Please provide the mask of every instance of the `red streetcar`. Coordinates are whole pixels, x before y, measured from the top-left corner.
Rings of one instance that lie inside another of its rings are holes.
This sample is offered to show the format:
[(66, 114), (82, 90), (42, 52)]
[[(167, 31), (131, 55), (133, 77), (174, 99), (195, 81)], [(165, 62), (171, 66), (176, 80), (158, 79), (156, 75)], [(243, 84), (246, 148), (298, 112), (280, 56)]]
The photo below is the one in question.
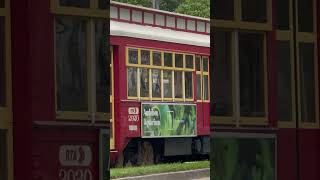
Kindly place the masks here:
[(110, 139), (110, 156), (112, 165), (139, 164), (156, 163), (164, 157), (183, 155), (205, 155), (209, 154), (210, 116), (209, 71), (210, 41), (210, 24), (208, 19), (184, 15), (153, 9), (140, 7), (121, 3), (111, 2), (110, 13), (110, 48), (112, 59), (111, 65), (112, 73), (111, 77), (112, 87), (110, 102), (112, 117), (111, 123), (112, 131)]

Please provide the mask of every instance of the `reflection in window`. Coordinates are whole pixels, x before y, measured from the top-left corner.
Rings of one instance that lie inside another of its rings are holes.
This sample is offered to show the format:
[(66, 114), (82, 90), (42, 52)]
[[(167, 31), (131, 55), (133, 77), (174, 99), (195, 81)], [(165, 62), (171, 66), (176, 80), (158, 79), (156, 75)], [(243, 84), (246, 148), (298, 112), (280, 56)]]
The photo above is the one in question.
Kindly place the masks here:
[(192, 77), (193, 72), (185, 72), (185, 98), (190, 99), (194, 98), (193, 97), (193, 75)]
[(146, 65), (150, 65), (150, 51), (145, 50), (141, 50), (141, 64)]
[(89, 0), (60, 0), (60, 5), (63, 6), (75, 7), (84, 8), (89, 8), (89, 4), (90, 4)]
[(163, 71), (163, 86), (164, 94), (164, 98), (172, 98), (172, 71), (164, 70)]
[(136, 49), (129, 49), (129, 58), (128, 56), (129, 60), (129, 63), (132, 64), (138, 64), (138, 50)]
[(172, 67), (173, 66), (172, 57), (172, 53), (164, 53), (164, 66), (168, 67)]
[(95, 36), (96, 58), (96, 93), (97, 111), (100, 112), (108, 112), (109, 108), (108, 106), (109, 96), (108, 91), (111, 91), (110, 85), (111, 81), (110, 82), (108, 76), (110, 73), (110, 58), (107, 56), (108, 42), (107, 36), (105, 36), (109, 28), (106, 23), (102, 21), (98, 21), (95, 25)]
[(0, 179), (3, 180), (4, 180), (8, 178), (7, 174), (8, 170), (7, 163), (7, 143), (6, 130), (1, 130), (0, 128)]
[(241, 4), (242, 20), (244, 21), (262, 23), (266, 23), (267, 21), (267, 1), (269, 0), (241, 0)]
[(193, 69), (194, 65), (194, 62), (193, 57), (195, 56), (191, 55), (186, 55), (185, 58), (186, 64), (186, 68)]
[(239, 33), (239, 59), (240, 81), (240, 112), (241, 116), (250, 117), (265, 117), (265, 101), (264, 88), (264, 50), (263, 48), (264, 38), (262, 34)]
[(215, 104), (210, 106), (210, 111), (212, 116), (232, 116), (233, 112), (232, 87), (232, 68), (231, 45), (231, 33), (222, 31), (214, 31), (213, 35), (215, 38), (215, 45), (213, 49), (214, 53), (213, 54), (212, 68), (213, 68), (210, 74), (211, 88), (212, 90), (210, 94), (212, 99), (214, 100)]
[(56, 75), (57, 85), (57, 105), (58, 111), (88, 111), (87, 92), (87, 75), (86, 46), (86, 21), (84, 18), (70, 17), (55, 17), (55, 28), (56, 58), (56, 67), (57, 71)]
[(137, 95), (137, 68), (132, 67), (128, 67), (127, 70), (128, 71), (127, 75), (128, 75), (127, 79), (128, 79), (127, 81), (128, 85), (127, 83), (128, 89), (128, 96), (132, 97), (136, 97)]
[(314, 69), (315, 65), (314, 60), (314, 44), (312, 43), (300, 43), (299, 46), (299, 73), (300, 79), (299, 83), (300, 91), (300, 104), (301, 120), (305, 122), (314, 122), (316, 121), (315, 116), (315, 73)]
[(153, 55), (153, 65), (157, 66), (161, 66), (162, 65), (161, 61), (162, 62), (161, 56), (161, 52), (155, 52), (154, 50)]
[(277, 96), (278, 98), (277, 105), (278, 111), (277, 110), (279, 122), (280, 121), (291, 121), (292, 119), (292, 97), (291, 70), (291, 62), (290, 45), (290, 41), (278, 41), (277, 46), (277, 70), (278, 68), (277, 77), (278, 81), (277, 86), (278, 92)]
[(154, 69), (152, 71), (152, 97), (157, 98), (161, 98), (161, 71), (162, 70)]
[(298, 0), (298, 28), (299, 32), (314, 32), (314, 11), (313, 0)]
[(182, 73), (183, 75), (182, 71), (174, 71), (174, 80), (175, 84), (174, 82), (175, 86), (174, 86), (175, 88), (175, 98), (183, 98), (183, 82)]
[(5, 53), (5, 24), (4, 17), (0, 17), (0, 106), (4, 107), (5, 106), (6, 106), (6, 71), (5, 65), (6, 67), (5, 58), (6, 60)]
[(183, 54), (175, 54), (175, 67), (179, 68), (183, 68)]
[(140, 68), (140, 96), (143, 97), (149, 97), (149, 70), (145, 68)]
[(212, 11), (214, 19), (228, 20), (232, 20), (234, 16), (234, 0), (214, 0), (216, 1), (212, 1), (213, 5), (212, 7), (213, 7)]
[(201, 75), (199, 74), (198, 73), (196, 78), (197, 80), (197, 100), (202, 100), (202, 90), (201, 92), (202, 88), (201, 89), (202, 86)]

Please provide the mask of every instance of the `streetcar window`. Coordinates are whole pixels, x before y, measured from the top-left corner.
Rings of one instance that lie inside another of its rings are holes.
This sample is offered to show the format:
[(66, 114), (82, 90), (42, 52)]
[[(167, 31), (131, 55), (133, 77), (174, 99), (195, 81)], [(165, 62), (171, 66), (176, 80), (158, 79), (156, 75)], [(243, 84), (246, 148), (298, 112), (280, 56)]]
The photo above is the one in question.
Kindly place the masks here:
[(298, 0), (298, 16), (298, 28), (299, 32), (314, 32), (314, 9), (313, 0)]
[(0, 106), (4, 107), (5, 105), (6, 107), (6, 67), (5, 58), (6, 60), (5, 53), (5, 24), (4, 17), (0, 17)]
[(152, 97), (157, 98), (161, 98), (161, 71), (162, 70), (154, 69), (152, 71)]
[(131, 18), (132, 16), (132, 21), (137, 22), (143, 23), (142, 22), (142, 11), (140, 11), (132, 10), (132, 14)]
[(120, 13), (119, 16), (120, 14), (120, 19), (129, 21), (130, 19), (130, 10), (125, 8), (119, 8)]
[(291, 58), (290, 45), (290, 41), (277, 41), (277, 70), (278, 68), (277, 77), (277, 82), (278, 80), (277, 87), (278, 91), (277, 95), (278, 101), (277, 106), (278, 110), (277, 112), (279, 121), (291, 121), (292, 119), (292, 96), (291, 69)]
[(183, 68), (183, 54), (175, 54), (175, 67), (178, 68)]
[(150, 65), (150, 51), (146, 50), (141, 50), (141, 64), (146, 65)]
[(99, 0), (99, 8), (102, 9), (107, 9), (108, 5), (108, 1), (106, 0)]
[(185, 72), (185, 98), (189, 99), (193, 99), (193, 72)]
[(214, 53), (213, 52), (214, 59), (211, 63), (212, 70), (210, 76), (211, 86), (212, 90), (210, 94), (215, 104), (214, 106), (211, 106), (212, 115), (217, 116), (232, 116), (233, 112), (233, 100), (232, 89), (233, 87), (232, 70), (231, 41), (231, 33), (229, 32), (216, 30), (212, 33), (215, 38), (215, 45), (213, 49)]
[(55, 17), (55, 38), (56, 60), (56, 71), (57, 93), (57, 111), (88, 111), (88, 100), (87, 96), (88, 92), (87, 85), (87, 62), (86, 58), (87, 56), (86, 52), (87, 48), (86, 23), (86, 19), (77, 17)]
[(128, 96), (131, 97), (137, 97), (137, 68), (133, 67), (128, 67), (127, 70), (128, 71), (127, 74), (128, 78), (127, 76), (128, 82), (127, 80), (128, 92)]
[(241, 4), (242, 20), (245, 21), (252, 22), (263, 23), (267, 22), (267, 0), (241, 0)]
[(248, 117), (265, 117), (265, 96), (264, 92), (265, 88), (264, 83), (265, 83), (264, 78), (264, 36), (261, 34), (239, 33), (239, 59), (240, 81), (240, 112), (241, 116)]
[(7, 179), (7, 155), (8, 157), (7, 152), (7, 143), (6, 134), (6, 130), (1, 130), (0, 128), (0, 179)]
[(173, 63), (172, 58), (173, 58), (172, 53), (164, 53), (164, 66), (169, 67), (173, 67)]
[(314, 67), (316, 66), (315, 62), (315, 58), (314, 53), (315, 47), (313, 43), (299, 43), (299, 84), (300, 92), (299, 94), (300, 98), (299, 102), (300, 104), (300, 108), (301, 120), (304, 122), (314, 122), (316, 121), (315, 114), (316, 114), (315, 109), (315, 102), (316, 98), (315, 93), (315, 71)]
[(60, 5), (63, 6), (75, 7), (84, 8), (88, 8), (90, 7), (90, 3), (89, 0), (60, 0)]
[(204, 57), (202, 63), (203, 63), (203, 67), (202, 65), (203, 68), (203, 71), (206, 72), (208, 72), (208, 58), (206, 57)]
[(195, 68), (194, 67), (194, 56), (192, 55), (186, 55), (185, 58), (186, 68), (191, 69)]
[(183, 75), (182, 71), (174, 71), (174, 80), (175, 84), (174, 82), (175, 86), (174, 85), (175, 92), (175, 98), (183, 98), (183, 80), (182, 73)]
[(202, 87), (201, 89), (202, 85), (201, 74), (197, 74), (196, 76), (197, 82), (197, 100), (202, 100)]
[(282, 30), (289, 30), (290, 18), (290, 9), (289, 11), (290, 5), (290, 1), (288, 0), (276, 0), (278, 1), (274, 1), (277, 5), (276, 4), (277, 16), (277, 29)]
[(164, 70), (163, 71), (163, 90), (164, 98), (172, 98), (172, 71)]
[(196, 58), (196, 71), (201, 71), (201, 58), (202, 57), (198, 56)]
[(203, 92), (203, 100), (209, 100), (209, 77), (208, 75), (204, 75), (203, 78), (203, 89), (204, 87)]
[(213, 10), (210, 12), (213, 12), (213, 18), (215, 19), (228, 20), (232, 20), (234, 17), (234, 0), (214, 0), (216, 1), (212, 1), (213, 5)]
[(145, 68), (140, 68), (140, 96), (143, 97), (149, 97), (149, 69)]
[(162, 54), (163, 53), (154, 51), (153, 54), (153, 65), (156, 66), (162, 66)]
[(96, 58), (96, 97), (97, 111), (100, 112), (108, 112), (108, 106), (107, 108), (109, 97), (108, 90), (109, 88), (111, 92), (110, 84), (111, 82), (108, 77), (110, 69), (110, 59), (111, 58), (107, 57), (107, 53), (106, 49), (108, 49), (107, 45), (109, 44), (108, 40), (105, 35), (107, 32), (109, 27), (107, 25), (104, 21), (97, 21), (95, 24), (95, 36)]
[(113, 6), (110, 6), (110, 17), (113, 18), (118, 18), (118, 8)]
[(130, 47), (129, 52), (129, 58), (128, 56), (129, 60), (129, 64), (138, 64), (138, 50), (136, 49), (131, 49)]

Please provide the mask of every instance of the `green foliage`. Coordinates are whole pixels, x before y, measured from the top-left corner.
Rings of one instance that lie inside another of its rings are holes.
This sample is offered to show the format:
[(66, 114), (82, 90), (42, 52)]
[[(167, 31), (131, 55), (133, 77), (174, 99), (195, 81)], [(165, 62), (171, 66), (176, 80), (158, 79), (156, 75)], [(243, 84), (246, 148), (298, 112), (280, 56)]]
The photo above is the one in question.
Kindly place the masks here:
[(210, 18), (210, 0), (185, 0), (176, 8), (175, 12), (183, 14), (208, 18)]
[(119, 2), (126, 3), (130, 4), (135, 5), (146, 7), (152, 7), (152, 2), (149, 0), (113, 0)]
[(174, 12), (176, 9), (184, 0), (161, 0), (160, 3), (160, 9), (163, 10), (171, 12)]

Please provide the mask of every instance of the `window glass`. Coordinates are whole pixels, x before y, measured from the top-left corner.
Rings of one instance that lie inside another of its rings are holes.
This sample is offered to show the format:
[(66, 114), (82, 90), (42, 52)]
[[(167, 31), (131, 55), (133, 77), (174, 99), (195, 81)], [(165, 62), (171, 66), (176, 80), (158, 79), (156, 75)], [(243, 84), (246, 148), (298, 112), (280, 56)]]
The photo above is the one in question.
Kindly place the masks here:
[(127, 76), (128, 82), (127, 80), (128, 85), (127, 83), (128, 89), (128, 96), (135, 97), (137, 96), (137, 68), (133, 67), (128, 67), (127, 69), (128, 73), (127, 74), (128, 78)]
[(4, 8), (5, 6), (5, 0), (0, 0), (0, 8)]
[(172, 71), (164, 70), (163, 71), (163, 89), (164, 97), (167, 98), (172, 98)]
[(313, 0), (298, 0), (298, 28), (299, 32), (312, 32), (314, 31), (314, 27), (313, 6)]
[(4, 17), (0, 17), (0, 106), (4, 107), (5, 106), (6, 106), (6, 71), (5, 65), (6, 67), (5, 58), (5, 24)]
[(164, 53), (164, 66), (168, 67), (172, 67), (173, 66), (172, 57), (172, 53)]
[(140, 96), (143, 97), (149, 97), (149, 69), (145, 68), (140, 68)]
[(278, 1), (274, 1), (277, 5), (276, 4), (277, 16), (277, 29), (282, 30), (289, 30), (290, 19), (289, 12), (290, 5), (289, 0), (276, 0)]
[(278, 94), (277, 92), (278, 101), (277, 106), (278, 110), (277, 112), (279, 121), (288, 121), (292, 120), (292, 97), (291, 70), (291, 62), (290, 45), (290, 41), (278, 41), (277, 44), (277, 70), (278, 68), (277, 75), (278, 82), (277, 84)]
[(8, 168), (7, 167), (7, 142), (6, 131), (0, 129), (0, 179), (3, 180), (7, 179), (8, 178), (7, 175)]
[(215, 19), (228, 20), (232, 20), (234, 17), (234, 0), (214, 0), (213, 2), (212, 0), (213, 5), (212, 8), (213, 6), (212, 12), (214, 20)]
[(185, 98), (189, 99), (193, 98), (193, 75), (192, 77), (193, 72), (185, 72)]
[(175, 54), (175, 67), (179, 68), (183, 68), (183, 54)]
[(231, 38), (231, 33), (222, 31), (213, 31), (213, 35), (215, 38), (215, 45), (213, 48), (214, 53), (212, 53), (214, 57), (212, 62), (211, 60), (212, 68), (210, 75), (211, 86), (210, 87), (212, 90), (210, 94), (211, 96), (211, 101), (215, 101), (215, 106), (211, 105), (210, 108), (211, 115), (220, 116), (232, 116), (233, 112), (233, 101), (232, 97), (233, 97), (232, 93), (233, 85), (232, 73)]
[(60, 0), (60, 5), (63, 6), (77, 7), (82, 8), (88, 8), (90, 7), (90, 3), (89, 0)]
[(152, 97), (159, 98), (161, 98), (161, 70), (155, 69), (153, 69), (152, 72)]
[(196, 56), (196, 71), (201, 71), (201, 57), (200, 56)]
[(194, 61), (193, 57), (195, 56), (191, 55), (186, 55), (185, 58), (186, 64), (186, 68), (193, 69), (194, 67)]
[(203, 70), (204, 72), (208, 72), (208, 57), (203, 57), (203, 62), (202, 60), (203, 64)]
[(203, 100), (209, 100), (209, 79), (208, 75), (204, 75), (203, 78), (203, 89), (204, 87), (203, 91), (204, 95), (203, 93)]
[(110, 1), (106, 0), (99, 0), (99, 9), (107, 9), (109, 4), (107, 3)]
[(97, 21), (95, 25), (95, 37), (96, 59), (96, 95), (97, 111), (100, 112), (109, 112), (108, 102), (109, 100), (109, 96), (108, 92), (111, 91), (110, 85), (111, 83), (110, 78), (108, 77), (110, 73), (110, 59), (107, 55), (107, 53), (106, 49), (108, 49), (108, 36), (104, 36), (106, 35), (109, 27), (104, 21)]
[(240, 81), (240, 115), (247, 117), (265, 117), (265, 111), (264, 78), (264, 50), (263, 48), (264, 38), (262, 34), (239, 33), (239, 59)]
[(266, 23), (267, 21), (267, 0), (241, 0), (241, 5), (242, 11), (241, 9), (242, 15), (242, 20), (245, 21), (249, 22)]
[(201, 85), (202, 87), (201, 75), (199, 74), (198, 73), (196, 77), (197, 81), (197, 100), (202, 100), (202, 94), (201, 89), (202, 91)]
[(183, 98), (183, 82), (182, 73), (183, 75), (182, 71), (175, 71), (174, 74), (175, 94), (175, 98)]
[(58, 111), (88, 111), (88, 107), (87, 96), (88, 92), (87, 87), (87, 78), (86, 43), (86, 21), (84, 18), (72, 17), (55, 17), (55, 30), (56, 56), (56, 70), (57, 92), (57, 105)]
[(314, 122), (316, 121), (315, 116), (315, 84), (314, 57), (314, 44), (312, 43), (300, 43), (299, 46), (299, 72), (300, 80), (299, 84), (300, 90), (300, 107), (301, 117), (302, 121), (307, 122)]
[(155, 52), (154, 50), (153, 55), (153, 65), (158, 66), (162, 66), (162, 64), (161, 61), (162, 63), (161, 55), (162, 57), (161, 52)]
[(146, 65), (150, 65), (150, 51), (146, 50), (141, 50), (141, 64)]
[(138, 64), (138, 50), (137, 49), (133, 49), (129, 48), (129, 58), (128, 56), (129, 60), (129, 64)]

